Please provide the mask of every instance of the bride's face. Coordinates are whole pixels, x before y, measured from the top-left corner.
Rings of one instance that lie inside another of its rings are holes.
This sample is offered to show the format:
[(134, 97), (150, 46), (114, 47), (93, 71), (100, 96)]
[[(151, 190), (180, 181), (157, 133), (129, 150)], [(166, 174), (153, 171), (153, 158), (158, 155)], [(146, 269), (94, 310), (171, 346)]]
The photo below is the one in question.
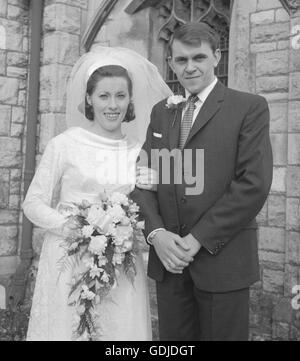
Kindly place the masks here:
[(94, 114), (94, 120), (106, 134), (108, 132), (116, 134), (121, 134), (121, 124), (125, 117), (130, 100), (130, 96), (128, 87), (128, 83), (126, 79), (122, 77), (106, 77), (99, 80), (91, 96), (87, 96), (88, 103), (93, 106)]

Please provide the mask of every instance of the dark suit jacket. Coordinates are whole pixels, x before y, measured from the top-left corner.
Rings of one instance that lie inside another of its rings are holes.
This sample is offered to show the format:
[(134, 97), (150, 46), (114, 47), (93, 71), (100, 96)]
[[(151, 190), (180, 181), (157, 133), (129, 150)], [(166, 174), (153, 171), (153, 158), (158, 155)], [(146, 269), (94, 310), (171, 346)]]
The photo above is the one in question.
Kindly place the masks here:
[[(169, 184), (159, 184), (157, 193), (136, 189), (130, 195), (140, 205), (142, 214), (145, 218), (145, 237), (154, 229), (162, 227), (181, 236), (185, 236), (190, 233), (199, 241), (202, 247), (190, 267), (191, 276), (197, 288), (211, 292), (225, 292), (248, 287), (259, 279), (259, 271), (256, 216), (264, 205), (271, 186), (273, 165), (269, 131), (269, 111), (267, 103), (263, 97), (229, 89), (218, 82), (203, 105), (186, 142), (185, 149), (193, 149), (193, 157), (190, 167), (195, 175), (196, 167), (195, 149), (204, 149), (204, 188), (202, 193), (197, 195), (185, 195), (187, 184), (176, 185), (173, 178)], [(168, 109), (165, 100), (154, 106), (145, 144), (142, 148), (150, 155), (151, 149), (160, 149), (167, 148), (171, 150), (178, 147), (182, 110)], [(162, 281), (166, 271), (151, 245), (149, 257), (148, 275), (158, 281)], [(154, 137), (153, 132), (162, 134), (161, 138)], [(171, 174), (175, 165), (171, 162)]]

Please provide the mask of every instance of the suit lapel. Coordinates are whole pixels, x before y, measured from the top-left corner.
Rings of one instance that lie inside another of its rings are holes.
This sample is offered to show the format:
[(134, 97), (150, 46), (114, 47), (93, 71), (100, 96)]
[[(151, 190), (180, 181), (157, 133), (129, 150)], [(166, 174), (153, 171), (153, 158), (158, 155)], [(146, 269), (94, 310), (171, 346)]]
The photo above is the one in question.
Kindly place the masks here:
[(192, 127), (186, 142), (185, 147), (186, 147), (189, 141), (206, 125), (208, 121), (214, 117), (214, 116), (219, 110), (224, 99), (225, 87), (219, 80), (215, 87), (209, 95), (202, 107)]
[(178, 148), (180, 131), (180, 127), (182, 114), (182, 110), (181, 108), (177, 108), (177, 109), (170, 111), (170, 116), (168, 124), (169, 124), (168, 135), (169, 133), (169, 140), (170, 150), (175, 149), (173, 148)]

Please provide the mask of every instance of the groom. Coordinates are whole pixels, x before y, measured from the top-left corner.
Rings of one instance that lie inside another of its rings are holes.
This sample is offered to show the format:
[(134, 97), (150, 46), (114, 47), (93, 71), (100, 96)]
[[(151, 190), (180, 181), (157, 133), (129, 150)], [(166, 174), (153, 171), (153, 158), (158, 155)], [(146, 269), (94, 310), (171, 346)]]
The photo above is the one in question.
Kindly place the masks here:
[[(148, 275), (157, 281), (157, 292), (160, 339), (164, 341), (181, 340), (248, 340), (249, 302), (249, 287), (259, 279), (259, 271), (256, 217), (266, 201), (272, 181), (272, 153), (269, 136), (269, 112), (266, 100), (262, 97), (226, 88), (213, 74), (221, 56), (218, 35), (205, 23), (188, 23), (176, 29), (170, 47), (169, 63), (185, 91), (186, 103), (167, 105), (167, 99), (154, 106), (143, 150), (150, 157), (148, 166), (160, 170), (157, 193), (136, 188), (132, 196), (138, 203), (145, 218), (145, 235), (150, 246)], [(150, 161), (154, 149), (173, 151), (177, 148), (182, 155), (182, 163), (179, 156), (170, 162)], [(162, 173), (167, 170), (171, 175), (169, 185), (162, 181)], [(178, 170), (181, 161), (183, 181), (178, 185)], [(194, 193), (188, 179), (195, 175)], [(203, 188), (196, 185), (203, 178)]]

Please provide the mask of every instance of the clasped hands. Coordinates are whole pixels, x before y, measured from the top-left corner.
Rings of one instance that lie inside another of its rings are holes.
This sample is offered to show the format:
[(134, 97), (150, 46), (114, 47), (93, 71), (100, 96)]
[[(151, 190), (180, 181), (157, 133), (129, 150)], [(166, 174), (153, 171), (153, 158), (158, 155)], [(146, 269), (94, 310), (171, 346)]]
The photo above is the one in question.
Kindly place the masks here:
[(160, 230), (162, 231), (158, 231), (153, 240), (153, 245), (158, 256), (160, 260), (163, 264), (167, 271), (174, 274), (182, 274), (184, 269), (189, 266), (191, 262), (193, 262), (195, 255), (200, 251), (201, 247), (200, 243), (190, 234), (183, 238), (176, 234), (165, 230)]

